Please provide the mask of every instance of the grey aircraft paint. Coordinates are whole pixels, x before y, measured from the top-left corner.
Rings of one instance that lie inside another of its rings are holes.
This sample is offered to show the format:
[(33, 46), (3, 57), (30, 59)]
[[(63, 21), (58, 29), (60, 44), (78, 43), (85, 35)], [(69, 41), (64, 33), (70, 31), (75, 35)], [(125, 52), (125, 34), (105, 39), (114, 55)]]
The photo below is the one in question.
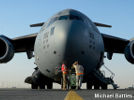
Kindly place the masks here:
[(62, 66), (61, 65), (64, 60), (67, 63), (68, 67), (71, 67), (71, 64), (76, 60), (78, 60), (80, 64), (82, 64), (84, 66), (85, 70), (85, 74), (91, 73), (89, 72), (97, 68), (101, 58), (100, 56), (104, 53), (104, 46), (102, 37), (100, 33), (92, 21), (87, 17), (83, 14), (75, 10), (69, 9), (62, 11), (52, 17), (49, 21), (44, 24), (36, 39), (35, 44), (34, 53), (35, 51), (35, 62), (39, 68), (39, 69), (44, 75), (49, 77), (52, 78), (55, 76), (55, 71), (56, 67)]
[(36, 89), (39, 87), (44, 90), (46, 85), (48, 89), (52, 89), (52, 83), (55, 82), (62, 84), (61, 82), (62, 78), (61, 73), (57, 75), (57, 68), (60, 68), (62, 63), (63, 63), (63, 60), (69, 69), (72, 65), (74, 61), (78, 61), (79, 63), (80, 64), (84, 66), (84, 78), (83, 82), (87, 82), (87, 89), (92, 89), (92, 86), (94, 86), (94, 89), (107, 89), (107, 85), (111, 84), (112, 85), (114, 89), (118, 88), (117, 83), (116, 85), (111, 77), (105, 77), (101, 71), (100, 72), (100, 67), (104, 64), (103, 60), (104, 56), (104, 52), (107, 52), (107, 57), (110, 61), (112, 59), (113, 53), (117, 53), (124, 54), (128, 62), (129, 62), (134, 65), (134, 39), (128, 40), (113, 36), (101, 33), (99, 31), (96, 26), (105, 27), (113, 27), (110, 25), (108, 25), (96, 22), (92, 22), (89, 18), (80, 12), (72, 9), (67, 9), (58, 13), (53, 16), (46, 22), (39, 23), (30, 25), (32, 27), (42, 26), (41, 30), (37, 33), (32, 34), (11, 39), (3, 35), (0, 35), (0, 63), (6, 63), (10, 61), (13, 57), (14, 53), (25, 52), (27, 53), (28, 59), (32, 58), (33, 56), (33, 51), (35, 55), (35, 63), (37, 66), (34, 71), (33, 74), (25, 79), (25, 82), (31, 84), (32, 89)]

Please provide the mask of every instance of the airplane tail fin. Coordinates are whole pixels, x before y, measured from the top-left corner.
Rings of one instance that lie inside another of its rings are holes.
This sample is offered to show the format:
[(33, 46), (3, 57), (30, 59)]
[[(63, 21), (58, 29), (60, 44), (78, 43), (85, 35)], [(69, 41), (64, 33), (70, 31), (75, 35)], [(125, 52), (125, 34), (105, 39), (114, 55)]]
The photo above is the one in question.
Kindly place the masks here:
[(96, 22), (94, 22), (95, 25), (101, 27), (106, 27), (111, 28), (113, 26), (109, 25)]
[(31, 24), (30, 27), (39, 27), (43, 26), (44, 22), (40, 22), (42, 23)]

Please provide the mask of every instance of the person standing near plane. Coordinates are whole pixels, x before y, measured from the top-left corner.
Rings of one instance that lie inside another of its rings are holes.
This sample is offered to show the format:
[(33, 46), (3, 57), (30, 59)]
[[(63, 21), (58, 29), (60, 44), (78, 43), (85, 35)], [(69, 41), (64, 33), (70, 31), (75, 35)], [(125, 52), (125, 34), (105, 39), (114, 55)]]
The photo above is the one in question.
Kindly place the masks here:
[(73, 64), (74, 69), (75, 67), (76, 77), (76, 89), (80, 89), (82, 85), (83, 77), (84, 73), (84, 69), (83, 66), (78, 64), (78, 61), (75, 61)]
[(63, 61), (62, 67), (61, 65), (62, 76), (63, 80), (62, 78), (62, 89), (65, 90), (66, 90), (67, 86), (67, 67)]

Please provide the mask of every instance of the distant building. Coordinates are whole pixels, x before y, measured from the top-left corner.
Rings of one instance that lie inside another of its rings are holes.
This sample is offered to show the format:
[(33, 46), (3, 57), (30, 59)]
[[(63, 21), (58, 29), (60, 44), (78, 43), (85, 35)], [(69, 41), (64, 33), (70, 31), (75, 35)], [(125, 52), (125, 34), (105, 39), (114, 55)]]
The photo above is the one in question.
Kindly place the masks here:
[(128, 89), (134, 89), (134, 85), (130, 86), (132, 87), (125, 88)]

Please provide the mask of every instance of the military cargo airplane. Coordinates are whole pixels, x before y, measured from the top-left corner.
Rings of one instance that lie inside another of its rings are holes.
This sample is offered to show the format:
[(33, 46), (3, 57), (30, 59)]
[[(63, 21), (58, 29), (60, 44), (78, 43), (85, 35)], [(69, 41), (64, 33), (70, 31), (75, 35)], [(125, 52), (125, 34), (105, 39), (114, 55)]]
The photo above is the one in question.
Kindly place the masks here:
[(103, 60), (105, 51), (107, 53), (107, 57), (110, 61), (112, 58), (113, 53), (117, 53), (124, 54), (128, 62), (134, 64), (134, 40), (128, 40), (108, 35), (99, 32), (97, 26), (102, 27), (111, 27), (111, 25), (104, 24), (96, 22), (92, 22), (87, 16), (80, 12), (76, 10), (72, 9), (66, 9), (62, 11), (61, 11), (50, 18), (47, 22), (43, 22), (35, 24), (32, 24), (29, 26), (34, 27), (41, 27), (41, 30), (37, 33), (32, 34), (11, 39), (3, 35), (0, 35), (0, 63), (6, 63), (10, 61), (13, 57), (15, 52), (16, 53), (25, 52), (27, 53), (28, 60), (29, 59), (33, 57), (35, 58), (35, 63), (37, 66), (34, 71), (32, 75), (26, 78), (25, 82), (31, 84), (32, 89), (36, 89), (40, 86), (40, 89), (52, 89), (52, 83), (55, 82), (61, 84), (61, 78), (56, 72), (57, 68), (61, 65), (63, 61), (65, 61), (67, 66), (70, 67), (74, 61), (78, 61), (81, 65), (83, 65), (85, 70), (84, 74), (84, 78), (83, 82), (87, 82), (87, 89), (92, 89), (94, 85), (94, 89), (107, 89), (107, 85), (112, 84), (116, 89), (116, 87), (112, 79), (108, 79), (104, 77), (105, 76), (101, 74), (100, 67), (104, 64)]

